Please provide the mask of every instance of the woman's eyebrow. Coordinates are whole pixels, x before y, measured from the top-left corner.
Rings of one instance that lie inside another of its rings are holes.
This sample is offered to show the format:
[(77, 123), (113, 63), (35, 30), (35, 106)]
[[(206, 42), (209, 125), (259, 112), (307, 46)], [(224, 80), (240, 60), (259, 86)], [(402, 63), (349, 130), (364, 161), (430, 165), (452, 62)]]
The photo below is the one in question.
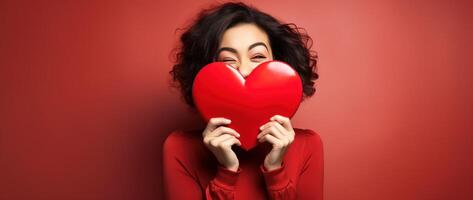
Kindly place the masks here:
[(231, 52), (235, 54), (238, 54), (236, 49), (228, 47), (223, 47), (221, 48), (217, 51), (216, 55), (219, 55), (221, 51), (227, 51)]
[[(224, 47), (220, 48), (217, 52), (216, 55), (217, 55), (221, 54), (219, 53), (223, 51), (228, 51), (234, 53), (234, 54), (238, 54), (237, 50), (233, 48), (229, 47)], [(257, 46), (261, 46), (260, 45), (265, 47), (267, 51), (269, 51), (267, 45), (265, 43), (261, 42), (257, 42), (249, 46), (248, 51)]]
[(248, 51), (255, 47), (260, 45), (265, 47), (267, 51), (269, 51), (268, 48), (265, 43), (261, 42), (257, 42), (249, 46)]

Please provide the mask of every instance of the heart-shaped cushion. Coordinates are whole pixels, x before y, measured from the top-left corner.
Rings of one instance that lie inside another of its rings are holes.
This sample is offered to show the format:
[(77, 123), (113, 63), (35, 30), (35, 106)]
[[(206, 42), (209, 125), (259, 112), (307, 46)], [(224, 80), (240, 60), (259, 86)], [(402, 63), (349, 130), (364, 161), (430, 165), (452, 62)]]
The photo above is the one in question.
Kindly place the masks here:
[(254, 147), (258, 144), (256, 136), (258, 135), (260, 126), (268, 122), (272, 116), (278, 114), (290, 118), (294, 115), (300, 104), (302, 97), (302, 84), (301, 79), (296, 71), (286, 63), (279, 61), (267, 61), (259, 65), (245, 78), (234, 68), (222, 62), (214, 62), (207, 65), (201, 69), (195, 78), (193, 85), (193, 99), (198, 110), (207, 123), (210, 118), (219, 117), (223, 117), (233, 121), (227, 126), (234, 129), (241, 135), (240, 140), (242, 149), (248, 150)]

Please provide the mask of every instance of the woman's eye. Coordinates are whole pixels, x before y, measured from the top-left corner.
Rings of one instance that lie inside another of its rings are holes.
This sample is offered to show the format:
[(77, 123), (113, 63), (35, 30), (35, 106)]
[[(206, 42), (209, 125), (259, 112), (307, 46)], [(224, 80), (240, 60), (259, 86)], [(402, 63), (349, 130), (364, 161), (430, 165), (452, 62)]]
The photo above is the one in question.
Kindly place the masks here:
[(259, 55), (252, 58), (257, 59), (262, 59), (267, 58), (265, 56)]
[(219, 60), (222, 62), (235, 62), (235, 59), (230, 58), (226, 57), (228, 58), (223, 58)]

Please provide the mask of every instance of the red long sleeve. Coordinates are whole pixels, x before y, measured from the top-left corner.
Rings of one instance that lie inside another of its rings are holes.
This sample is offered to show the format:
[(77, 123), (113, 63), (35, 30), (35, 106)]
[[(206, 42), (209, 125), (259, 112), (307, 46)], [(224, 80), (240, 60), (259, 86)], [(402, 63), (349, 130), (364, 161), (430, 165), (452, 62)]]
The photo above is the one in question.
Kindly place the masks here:
[(239, 176), (241, 172), (241, 168), (240, 168), (235, 172), (229, 170), (219, 165), (218, 164), (218, 168), (217, 173), (214, 179), (210, 181), (209, 185), (206, 188), (206, 198), (209, 199), (234, 199), (236, 190), (236, 184), (238, 180)]
[(264, 177), (266, 185), (266, 189), (269, 195), (269, 199), (280, 200), (284, 199), (285, 200), (291, 200), (296, 199), (296, 195), (297, 195), (294, 183), (291, 180), (286, 173), (287, 170), (284, 161), (281, 167), (275, 170), (269, 171), (265, 168), (263, 164), (260, 167)]
[(269, 171), (262, 165), (264, 158), (270, 149), (270, 145), (260, 145), (247, 152), (238, 148), (234, 149), (240, 161), (240, 167), (237, 172), (230, 171), (220, 165), (216, 160), (211, 152), (203, 145), (201, 137), (201, 130), (189, 131), (176, 131), (170, 134), (164, 144), (163, 154), (165, 195), (165, 199), (272, 199), (276, 200), (283, 199), (305, 199), (322, 200), (323, 194), (323, 158), (322, 143), (318, 134), (308, 129), (295, 129), (296, 137), (286, 153), (284, 160), (280, 168)]

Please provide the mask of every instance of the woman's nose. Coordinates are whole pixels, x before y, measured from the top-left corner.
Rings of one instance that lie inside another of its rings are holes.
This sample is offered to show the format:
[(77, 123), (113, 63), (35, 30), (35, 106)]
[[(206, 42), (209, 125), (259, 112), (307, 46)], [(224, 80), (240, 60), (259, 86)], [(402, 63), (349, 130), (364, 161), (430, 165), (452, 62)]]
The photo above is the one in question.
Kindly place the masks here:
[(251, 73), (254, 68), (251, 64), (247, 62), (243, 62), (243, 64), (242, 62), (238, 68), (238, 70), (243, 77), (246, 78)]

